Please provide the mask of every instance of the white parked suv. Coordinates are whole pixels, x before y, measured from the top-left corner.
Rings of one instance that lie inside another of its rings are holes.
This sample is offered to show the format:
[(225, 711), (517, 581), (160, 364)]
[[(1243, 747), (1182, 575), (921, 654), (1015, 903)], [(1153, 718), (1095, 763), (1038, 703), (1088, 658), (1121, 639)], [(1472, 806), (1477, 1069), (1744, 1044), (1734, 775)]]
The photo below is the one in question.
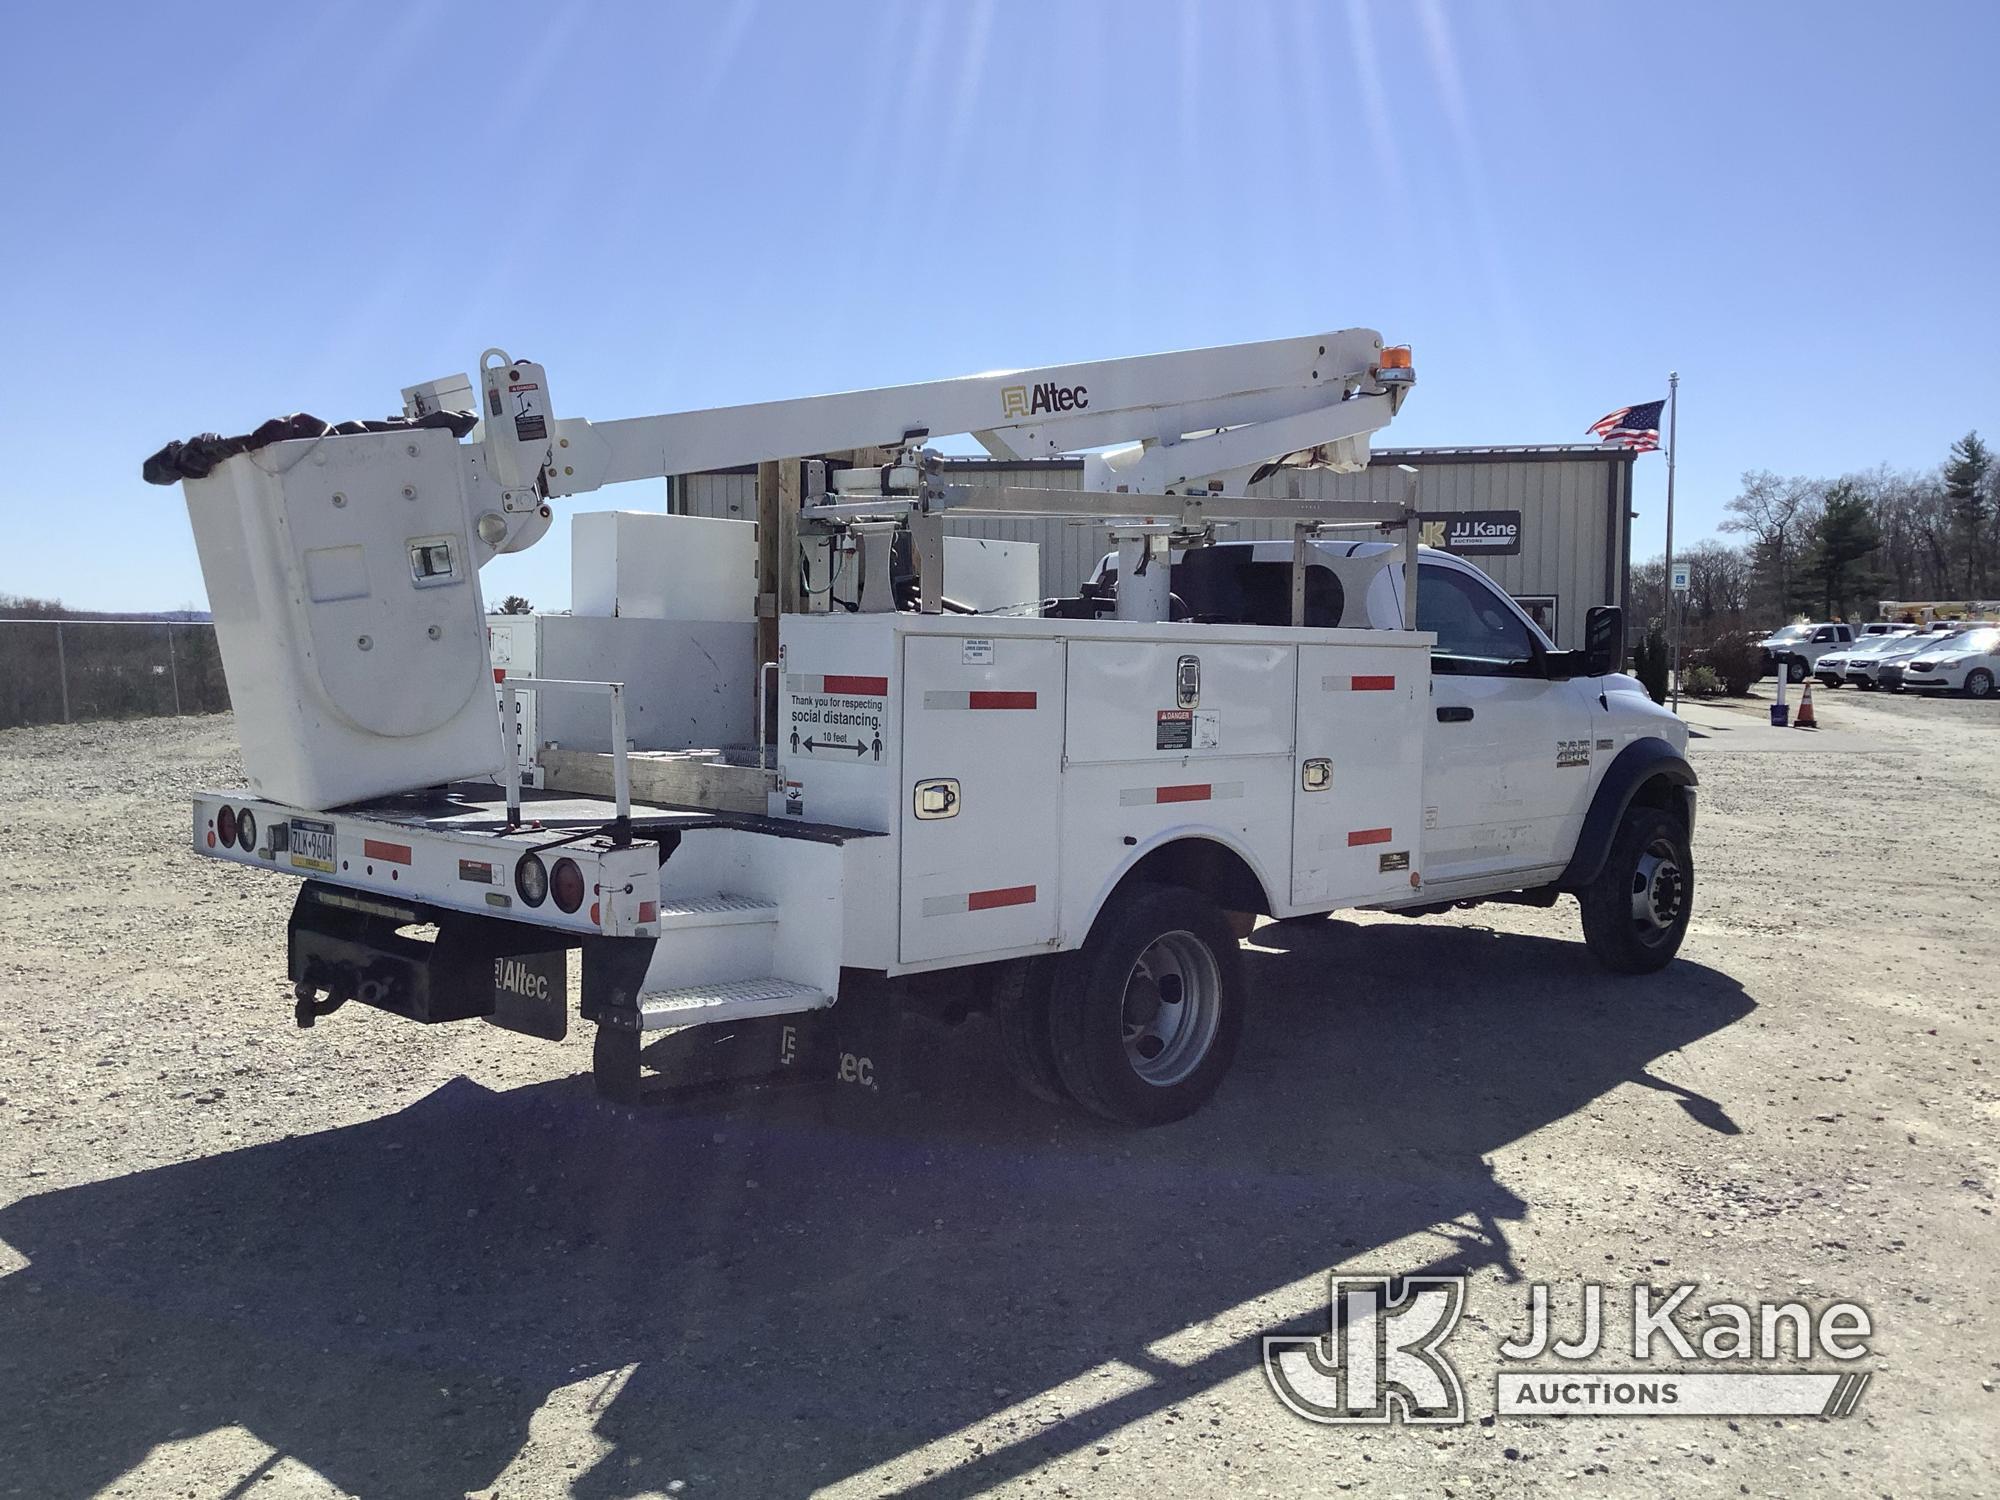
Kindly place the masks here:
[(1855, 639), (1855, 627), (1844, 623), (1824, 622), (1788, 625), (1758, 643), (1771, 665), (1769, 670), (1783, 670), (1788, 682), (1802, 683), (1823, 654), (1852, 646)]
[(1851, 646), (1827, 652), (1819, 657), (1813, 668), (1813, 674), (1821, 684), (1829, 688), (1837, 688), (1850, 679), (1849, 671), (1857, 671), (1871, 659), (1901, 647), (1915, 632), (1915, 627), (1895, 627), (1890, 631), (1872, 633)]
[(1934, 648), (1928, 646), (1903, 660), (1901, 685), (1907, 689), (1931, 691), (1961, 691), (1971, 698), (1991, 698), (2000, 682), (2000, 627), (1987, 626), (1974, 628), (1936, 641)]

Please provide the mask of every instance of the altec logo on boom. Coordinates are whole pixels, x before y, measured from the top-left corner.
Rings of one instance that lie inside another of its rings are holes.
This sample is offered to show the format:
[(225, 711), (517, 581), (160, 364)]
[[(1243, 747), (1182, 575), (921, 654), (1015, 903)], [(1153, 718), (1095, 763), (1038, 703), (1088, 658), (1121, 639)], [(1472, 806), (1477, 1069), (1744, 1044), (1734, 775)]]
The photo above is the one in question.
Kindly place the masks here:
[(1002, 391), (1004, 417), (1023, 417), (1052, 412), (1080, 411), (1088, 408), (1088, 389), (1083, 386), (1061, 386), (1051, 381), (1032, 386), (1006, 386)]

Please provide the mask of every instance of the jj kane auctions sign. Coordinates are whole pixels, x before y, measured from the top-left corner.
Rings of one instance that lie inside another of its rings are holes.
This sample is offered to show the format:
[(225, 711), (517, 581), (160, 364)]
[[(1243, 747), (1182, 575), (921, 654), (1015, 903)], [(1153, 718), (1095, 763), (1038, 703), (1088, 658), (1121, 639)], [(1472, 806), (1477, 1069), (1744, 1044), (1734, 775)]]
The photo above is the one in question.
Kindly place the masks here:
[(1516, 555), (1520, 552), (1521, 513), (1517, 510), (1480, 510), (1470, 511), (1418, 514), (1421, 545), (1464, 555)]

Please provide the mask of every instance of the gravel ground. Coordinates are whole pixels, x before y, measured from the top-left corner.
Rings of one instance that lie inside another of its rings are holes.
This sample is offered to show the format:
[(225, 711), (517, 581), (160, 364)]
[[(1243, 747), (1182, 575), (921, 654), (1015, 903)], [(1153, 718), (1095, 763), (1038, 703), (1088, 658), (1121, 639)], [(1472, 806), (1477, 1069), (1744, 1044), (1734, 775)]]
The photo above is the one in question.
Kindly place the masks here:
[[(552, 1047), (471, 1023), (428, 1030), (351, 1006), (309, 1033), (294, 1030), (280, 970), (291, 882), (203, 862), (186, 851), (187, 795), (236, 775), (227, 717), (0, 734), (7, 895), (0, 944), (0, 1496), (972, 1495), (1450, 1494), (1991, 1494), (2000, 1450), (1994, 1206), (2000, 878), (2000, 708), (1822, 693), (1819, 736), (1764, 728), (1760, 706), (1700, 709), (1699, 907), (1681, 959), (1661, 976), (1619, 982), (1594, 969), (1577, 939), (1574, 904), (1260, 929), (1246, 952), (1257, 1003), (1236, 1072), (1210, 1109), (1174, 1128), (1128, 1135), (1013, 1096), (978, 1024), (942, 1038), (919, 1069), (923, 1097), (882, 1106), (797, 1094), (631, 1116), (592, 1101), (583, 1038)], [(1868, 1396), (1849, 1419), (1476, 1419), (1492, 1410), (1497, 1337), (1520, 1326), (1526, 1283), (1550, 1281), (1566, 1328), (1582, 1281), (1699, 1281), (1706, 1296), (1859, 1300), (1874, 1316)], [(1313, 1427), (1280, 1409), (1258, 1370), (1262, 1334), (1324, 1330), (1326, 1272), (1465, 1273), (1469, 1314), (1452, 1342), (1476, 1420), (1444, 1429)]]

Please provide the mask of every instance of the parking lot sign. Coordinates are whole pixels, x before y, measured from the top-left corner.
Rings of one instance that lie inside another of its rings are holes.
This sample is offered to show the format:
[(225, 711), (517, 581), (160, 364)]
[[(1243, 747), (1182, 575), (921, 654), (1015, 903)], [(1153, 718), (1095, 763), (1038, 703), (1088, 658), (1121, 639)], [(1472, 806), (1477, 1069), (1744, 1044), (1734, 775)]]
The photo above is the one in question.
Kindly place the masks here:
[(1673, 565), (1671, 576), (1671, 590), (1677, 593), (1686, 593), (1690, 590), (1691, 566), (1682, 562)]

